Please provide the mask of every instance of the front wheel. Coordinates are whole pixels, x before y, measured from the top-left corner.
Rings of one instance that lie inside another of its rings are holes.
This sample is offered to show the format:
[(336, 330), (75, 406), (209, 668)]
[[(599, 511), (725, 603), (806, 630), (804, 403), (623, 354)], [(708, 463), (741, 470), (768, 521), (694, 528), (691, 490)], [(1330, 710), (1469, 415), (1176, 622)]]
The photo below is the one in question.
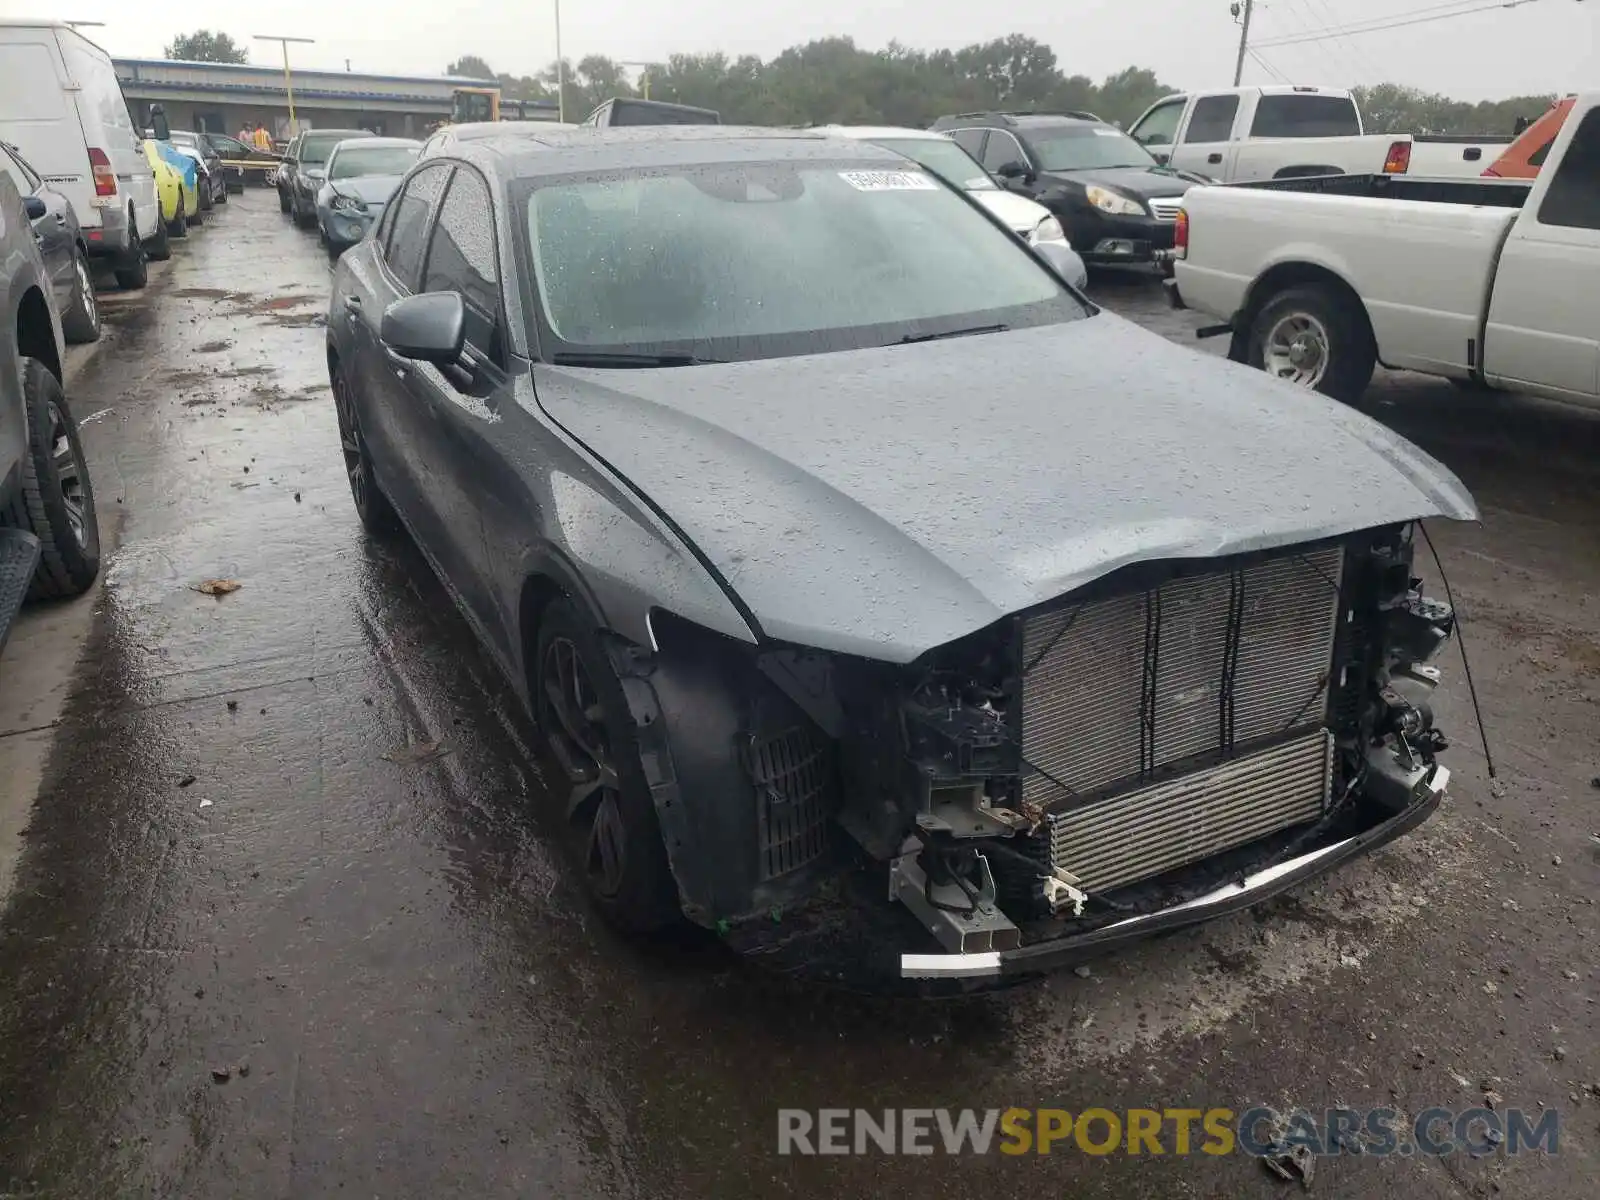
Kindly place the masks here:
[(291, 203), (283, 188), (281, 186), (277, 189), (280, 202), (280, 211), (285, 214), (291, 213)]
[(83, 250), (79, 249), (75, 255), (74, 267), (75, 289), (72, 299), (62, 315), (63, 334), (68, 342), (79, 344), (94, 342), (100, 337), (102, 327), (89, 260)]
[(1310, 284), (1291, 287), (1275, 295), (1260, 309), (1250, 327), (1246, 362), (1280, 379), (1310, 388), (1351, 405), (1362, 399), (1376, 366), (1377, 351), (1365, 315), (1358, 300), (1327, 284)]
[(183, 238), (187, 236), (187, 223), (185, 210), (186, 198), (180, 191), (175, 215), (173, 219), (165, 223), (166, 236), (170, 238)]
[(369, 450), (362, 433), (354, 399), (341, 368), (335, 366), (331, 380), (344, 464), (357, 515), (367, 532), (377, 537), (388, 537), (397, 531), (399, 523), (392, 506), (375, 479)]
[(23, 390), (28, 417), (29, 443), (22, 465), (21, 484), (10, 506), (0, 514), (0, 522), (33, 533), (41, 543), (41, 557), (28, 591), (28, 599), (54, 599), (79, 595), (90, 587), (99, 572), (100, 547), (93, 492), (76, 425), (57, 379), (41, 361), (29, 358), (22, 362)]
[(148, 260), (153, 257), (159, 259), (170, 256), (165, 229), (157, 212), (157, 227), (160, 232), (159, 240), (148, 253), (139, 233), (136, 222), (130, 209), (129, 218), (129, 249), (119, 262), (114, 271), (119, 287), (128, 290), (144, 289), (148, 281)]
[(619, 680), (592, 624), (567, 600), (553, 601), (540, 616), (533, 686), (537, 722), (565, 790), (557, 793), (591, 898), (608, 921), (626, 932), (647, 933), (678, 923), (681, 912), (654, 806), (644, 775), (633, 724)]

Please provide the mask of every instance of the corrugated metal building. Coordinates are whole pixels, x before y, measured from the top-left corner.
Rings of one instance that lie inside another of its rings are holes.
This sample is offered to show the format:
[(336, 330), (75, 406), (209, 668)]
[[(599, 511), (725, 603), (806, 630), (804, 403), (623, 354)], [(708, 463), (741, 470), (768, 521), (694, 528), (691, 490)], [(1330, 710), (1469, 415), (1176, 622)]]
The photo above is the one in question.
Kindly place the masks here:
[[(125, 95), (137, 119), (148, 124), (149, 104), (161, 102), (173, 128), (233, 133), (262, 121), (280, 142), (290, 136), (288, 100), (282, 67), (121, 58), (113, 60)], [(293, 70), (292, 79), (296, 120), (300, 128), (365, 128), (387, 136), (421, 136), (450, 117), (454, 88), (484, 85), (482, 80), (420, 76), (384, 75), (317, 70)], [(525, 119), (556, 119), (556, 104), (552, 102), (526, 102)]]

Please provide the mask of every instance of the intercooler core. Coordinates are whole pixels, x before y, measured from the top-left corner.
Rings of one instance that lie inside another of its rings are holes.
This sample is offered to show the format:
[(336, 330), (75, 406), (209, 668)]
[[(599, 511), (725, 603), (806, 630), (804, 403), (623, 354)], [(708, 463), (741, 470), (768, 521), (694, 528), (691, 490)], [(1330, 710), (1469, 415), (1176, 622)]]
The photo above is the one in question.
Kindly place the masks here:
[(1148, 590), (1062, 607), (1023, 620), (1021, 724), (1025, 803), (1048, 810), (1051, 863), (1074, 874), (1090, 892), (1124, 886), (1313, 818), (1325, 808), (1331, 784), (1331, 739), (1324, 729), (1344, 551), (1336, 546), (1241, 561), (1217, 572), (1174, 578)]

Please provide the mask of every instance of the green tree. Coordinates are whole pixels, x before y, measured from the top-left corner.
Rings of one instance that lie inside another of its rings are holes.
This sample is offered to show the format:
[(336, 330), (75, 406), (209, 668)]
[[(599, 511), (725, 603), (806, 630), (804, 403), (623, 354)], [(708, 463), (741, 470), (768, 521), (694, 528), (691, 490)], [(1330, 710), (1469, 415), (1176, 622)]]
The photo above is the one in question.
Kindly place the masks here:
[(497, 78), (494, 72), (483, 58), (475, 55), (465, 55), (446, 66), (445, 75), (461, 78), (480, 79), (493, 82)]
[(175, 36), (172, 42), (163, 47), (164, 58), (185, 61), (241, 64), (247, 61), (247, 48), (236, 45), (231, 37), (225, 33), (201, 29), (189, 34)]

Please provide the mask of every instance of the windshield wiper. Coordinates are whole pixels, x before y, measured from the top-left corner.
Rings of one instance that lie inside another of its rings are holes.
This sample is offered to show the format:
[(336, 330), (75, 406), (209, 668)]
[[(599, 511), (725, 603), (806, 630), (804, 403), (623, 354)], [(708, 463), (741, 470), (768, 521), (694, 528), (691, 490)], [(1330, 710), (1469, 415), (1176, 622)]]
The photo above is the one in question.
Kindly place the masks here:
[(680, 353), (655, 354), (615, 352), (558, 352), (551, 357), (553, 364), (566, 366), (608, 368), (640, 368), (679, 367), (717, 363), (724, 360), (707, 359)]
[(965, 336), (1004, 332), (1010, 328), (1005, 324), (992, 324), (924, 334), (909, 334), (899, 339), (899, 344), (912, 344)]

